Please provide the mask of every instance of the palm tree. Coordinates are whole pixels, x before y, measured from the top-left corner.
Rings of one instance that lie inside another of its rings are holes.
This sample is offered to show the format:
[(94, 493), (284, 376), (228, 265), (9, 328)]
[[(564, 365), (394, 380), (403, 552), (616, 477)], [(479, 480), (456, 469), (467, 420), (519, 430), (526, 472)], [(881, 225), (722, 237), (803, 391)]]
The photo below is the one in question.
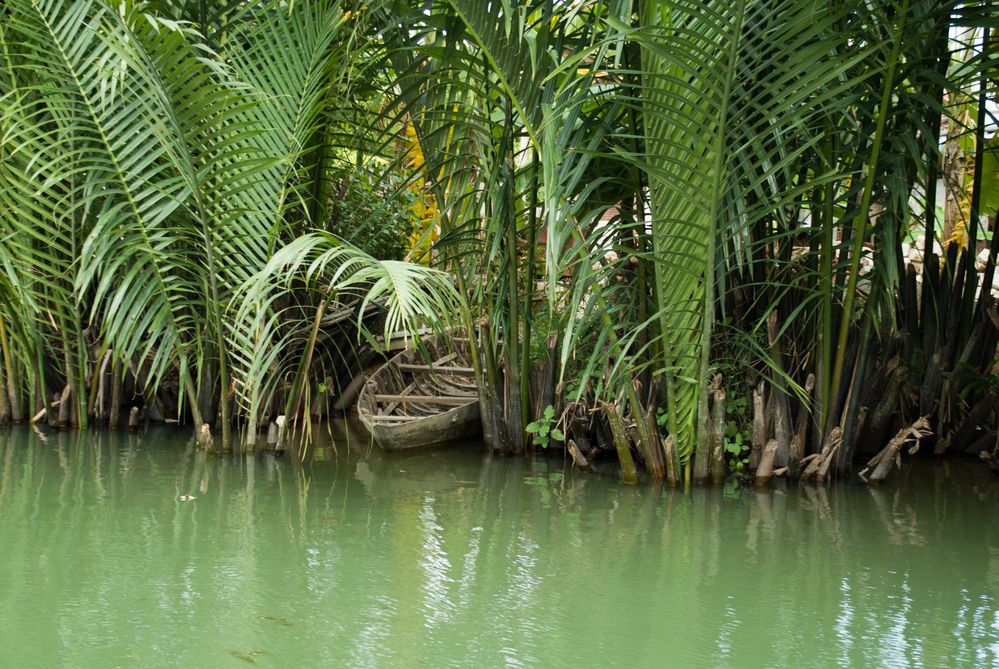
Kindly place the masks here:
[[(25, 394), (35, 416), (50, 403), (50, 385), (61, 385), (58, 414), (82, 425), (102, 397), (105, 366), (119, 382), (129, 371), (150, 397), (176, 378), (181, 407), (200, 426), (218, 410), (225, 448), (237, 413), (247, 421), (247, 443), (268, 414), (300, 415), (335, 355), (321, 334), (329, 312), (360, 305), (352, 348), (375, 338), (368, 305), (384, 315), (377, 327), (462, 326), (472, 343), (487, 440), (498, 450), (523, 451), (538, 420), (557, 420), (573, 440), (613, 444), (630, 479), (634, 446), (652, 476), (677, 475), (679, 464), (693, 464), (694, 478), (723, 474), (724, 395), (770, 388), (765, 405), (776, 441), (775, 462), (796, 469), (807, 455), (807, 434), (825, 465), (849, 466), (870, 387), (883, 389), (898, 367), (930, 365), (920, 404), (952, 422), (953, 388), (935, 381), (964, 364), (981, 371), (995, 348), (971, 252), (941, 262), (926, 252), (921, 292), (901, 250), (915, 217), (928, 218), (926, 248), (931, 250), (940, 123), (948, 94), (975, 90), (981, 139), (995, 61), (987, 38), (995, 20), (989, 2), (761, 0), (709, 4), (684, 0), (351, 2), (143, 3), (102, 0), (12, 0), (0, 8), (0, 347), (3, 357), (0, 403), (22, 416)], [(413, 250), (428, 267), (377, 259), (335, 237), (335, 201), (346, 172), (386, 187), (432, 194), (438, 218)], [(976, 26), (972, 57), (949, 66), (954, 25)], [(892, 398), (864, 430), (881, 435), (902, 394), (900, 381), (885, 394)], [(408, 168), (406, 129), (414, 130), (423, 165)], [(984, 150), (973, 171), (981, 200)], [(959, 335), (935, 350), (952, 324)]]
[[(3, 192), (9, 229), (7, 303), (32, 314), (24, 323), (46, 322), (56, 334), (56, 350), (66, 354), (66, 381), (75, 395), (74, 378), (84, 379), (88, 356), (81, 332), (96, 331), (117, 360), (142, 364), (153, 390), (168, 374), (176, 373), (195, 424), (203, 423), (199, 386), (216, 387), (224, 447), (230, 447), (230, 396), (239, 383), (255, 388), (258, 382), (232, 378), (234, 353), (268, 347), (256, 331), (233, 321), (230, 303), (267, 266), (273, 254), (310, 213), (310, 167), (304, 157), (314, 155), (321, 115), (345, 82), (354, 34), (340, 2), (286, 4), (277, 2), (230, 8), (224, 37), (204, 34), (143, 4), (94, 2), (24, 2), (4, 5), (4, 74), (4, 153), (16, 157), (3, 164), (9, 178)], [(27, 367), (33, 370), (44, 395), (44, 365), (40, 329), (25, 326), (12, 331)], [(21, 323), (18, 309), (10, 308), (4, 320)], [(382, 297), (399, 293), (382, 289)]]
[[(861, 376), (844, 372), (879, 319), (897, 307), (900, 236), (910, 224), (906, 205), (918, 172), (935, 149), (921, 123), (943, 111), (938, 61), (942, 36), (952, 20), (953, 2), (827, 3), (800, 0), (723, 3), (466, 3), (454, 0), (415, 6), (404, 31), (389, 31), (404, 102), (415, 120), (436, 184), (442, 218), (441, 253), (460, 273), (471, 308), (484, 314), (490, 331), (483, 374), (514, 450), (527, 419), (524, 386), (530, 356), (521, 355), (535, 322), (535, 240), (545, 237), (545, 308), (566, 318), (550, 320), (563, 380), (573, 357), (592, 355), (574, 370), (597, 403), (622, 399), (642, 426), (643, 403), (626, 381), (651, 371), (650, 401), (658, 383), (666, 390), (665, 421), (682, 460), (698, 452), (695, 477), (707, 477), (709, 394), (720, 336), (753, 358), (752, 369), (773, 381), (781, 461), (791, 457), (792, 405), (799, 404), (799, 425), (811, 411), (801, 371), (815, 370), (820, 379), (815, 415), (820, 444), (832, 426), (845, 420), (847, 391)], [(610, 248), (636, 265), (632, 286), (656, 317), (631, 308), (613, 283), (630, 275), (620, 263), (599, 262)], [(895, 180), (883, 153), (887, 142), (896, 151), (909, 147), (903, 181)], [(864, 277), (875, 289), (860, 289), (860, 269), (870, 240), (879, 240), (873, 272)], [(612, 206), (634, 212), (606, 224), (601, 235), (588, 234)], [(578, 351), (582, 330), (597, 330), (590, 351)], [(873, 212), (894, 202), (895, 215), (870, 223)], [(887, 122), (903, 104), (909, 117), (895, 125)], [(557, 286), (568, 275), (571, 298)], [(963, 15), (974, 21), (977, 9), (966, 5)], [(937, 51), (921, 52), (928, 39)], [(601, 111), (587, 115), (588, 101)]]

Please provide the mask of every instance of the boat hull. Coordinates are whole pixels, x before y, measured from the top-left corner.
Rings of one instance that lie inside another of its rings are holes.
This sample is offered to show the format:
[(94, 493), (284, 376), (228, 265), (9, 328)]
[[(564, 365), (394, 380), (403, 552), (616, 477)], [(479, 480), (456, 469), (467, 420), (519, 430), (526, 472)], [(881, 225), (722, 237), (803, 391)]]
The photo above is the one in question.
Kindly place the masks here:
[(423, 418), (399, 425), (383, 425), (361, 416), (361, 420), (372, 436), (377, 446), (384, 450), (397, 451), (427, 447), (470, 438), (481, 434), (480, 404), (476, 402), (433, 417)]
[[(408, 349), (395, 356), (376, 371), (365, 383), (358, 399), (358, 416), (373, 438), (376, 445), (384, 450), (397, 451), (424, 448), (470, 438), (481, 434), (480, 403), (466, 368), (450, 366), (442, 361), (455, 358), (456, 354), (445, 356), (430, 366), (414, 350)], [(435, 356), (441, 354), (434, 346)], [(449, 404), (457, 405), (446, 409)]]

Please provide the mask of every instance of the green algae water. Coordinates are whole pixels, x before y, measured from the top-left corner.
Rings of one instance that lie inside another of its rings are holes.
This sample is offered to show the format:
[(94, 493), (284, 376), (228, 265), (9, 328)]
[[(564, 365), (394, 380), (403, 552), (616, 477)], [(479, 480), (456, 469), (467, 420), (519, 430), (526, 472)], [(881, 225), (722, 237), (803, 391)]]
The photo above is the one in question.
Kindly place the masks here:
[(972, 462), (914, 463), (879, 490), (844, 485), (756, 491), (732, 486), (683, 492), (665, 488), (620, 486), (612, 477), (574, 472), (559, 461), (485, 458), (476, 446), (410, 455), (384, 455), (343, 431), (300, 465), (294, 456), (209, 459), (192, 448), (186, 431), (153, 430), (143, 434), (49, 433), (44, 440), (30, 430), (0, 431), (0, 667), (687, 667), (985, 667), (999, 664), (999, 481)]

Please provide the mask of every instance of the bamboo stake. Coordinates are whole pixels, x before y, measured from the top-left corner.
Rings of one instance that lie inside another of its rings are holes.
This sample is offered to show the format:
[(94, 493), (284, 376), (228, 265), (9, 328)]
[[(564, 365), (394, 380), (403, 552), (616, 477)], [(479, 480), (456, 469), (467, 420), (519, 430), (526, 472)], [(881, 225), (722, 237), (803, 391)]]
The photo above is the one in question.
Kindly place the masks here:
[[(522, 413), (521, 424), (525, 426), (530, 422), (530, 394), (529, 385), (531, 363), (530, 357), (533, 317), (533, 295), (535, 288), (535, 266), (538, 198), (539, 179), (539, 158), (536, 147), (532, 147), (531, 156), (531, 182), (528, 209), (528, 238), (524, 312), (522, 318), (524, 325), (524, 344), (521, 351), (520, 370), (520, 388)], [(536, 409), (540, 413), (548, 405), (546, 403)]]
[(520, 315), (519, 273), (517, 247), (517, 207), (514, 181), (516, 172), (514, 161), (513, 113), (511, 96), (506, 95), (504, 101), (504, 128), (501, 151), (504, 159), (502, 164), (503, 192), (499, 209), (506, 252), (507, 288), (506, 295), (507, 327), (503, 334), (503, 345), (507, 353), (504, 360), (505, 372), (504, 384), (505, 396), (505, 412), (507, 435), (514, 453), (523, 453), (525, 445), (525, 416), (528, 409), (528, 399), (521, 394)]

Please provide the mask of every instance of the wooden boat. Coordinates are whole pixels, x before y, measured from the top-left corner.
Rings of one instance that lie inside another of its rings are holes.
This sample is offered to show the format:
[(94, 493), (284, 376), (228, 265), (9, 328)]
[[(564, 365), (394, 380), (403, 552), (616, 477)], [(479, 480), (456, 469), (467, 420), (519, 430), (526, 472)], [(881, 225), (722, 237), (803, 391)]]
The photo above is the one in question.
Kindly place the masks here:
[(358, 400), (358, 415), (378, 446), (386, 450), (404, 450), (457, 440), (479, 434), (481, 430), (479, 398), (467, 350), (460, 342), (448, 348), (432, 342), (425, 342), (426, 355), (418, 348), (409, 348), (396, 355), (375, 372), (364, 384)]

